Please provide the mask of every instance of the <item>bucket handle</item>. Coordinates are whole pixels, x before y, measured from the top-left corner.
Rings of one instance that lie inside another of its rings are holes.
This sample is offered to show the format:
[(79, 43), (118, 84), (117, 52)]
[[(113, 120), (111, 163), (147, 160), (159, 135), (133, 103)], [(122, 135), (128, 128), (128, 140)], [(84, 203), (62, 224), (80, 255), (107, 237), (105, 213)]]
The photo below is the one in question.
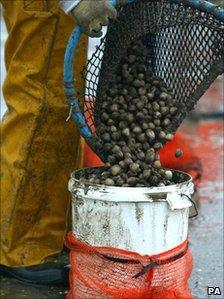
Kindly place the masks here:
[(181, 196), (186, 196), (192, 204), (194, 208), (195, 212), (193, 215), (189, 216), (190, 219), (195, 218), (197, 217), (199, 213), (198, 212), (198, 211), (195, 201), (187, 195), (182, 193)]

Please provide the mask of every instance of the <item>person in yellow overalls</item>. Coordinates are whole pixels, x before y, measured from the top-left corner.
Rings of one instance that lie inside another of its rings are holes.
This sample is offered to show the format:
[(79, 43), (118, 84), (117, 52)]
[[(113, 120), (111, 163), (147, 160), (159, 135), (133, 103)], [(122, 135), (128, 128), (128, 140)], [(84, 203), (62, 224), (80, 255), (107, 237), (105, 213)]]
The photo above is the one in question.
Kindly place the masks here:
[[(68, 267), (55, 263), (50, 259), (61, 252), (66, 226), (69, 197), (67, 185), (70, 174), (74, 169), (82, 166), (82, 153), (80, 137), (75, 126), (71, 120), (68, 124), (65, 120), (68, 114), (68, 108), (63, 90), (62, 73), (64, 52), (69, 36), (77, 22), (89, 36), (101, 36), (101, 25), (107, 25), (109, 20), (116, 17), (116, 10), (105, 0), (69, 0), (60, 1), (54, 0), (0, 0), (4, 11), (4, 17), (9, 35), (5, 47), (5, 59), (7, 75), (3, 88), (4, 97), (8, 108), (1, 125), (1, 219), (0, 273), (26, 282), (44, 284), (66, 284), (68, 277)], [(87, 40), (84, 36), (81, 41), (76, 58), (75, 73), (79, 75), (86, 59)], [(83, 90), (83, 83), (79, 77), (76, 86), (78, 90)], [(66, 14), (60, 7), (70, 7), (72, 14)]]

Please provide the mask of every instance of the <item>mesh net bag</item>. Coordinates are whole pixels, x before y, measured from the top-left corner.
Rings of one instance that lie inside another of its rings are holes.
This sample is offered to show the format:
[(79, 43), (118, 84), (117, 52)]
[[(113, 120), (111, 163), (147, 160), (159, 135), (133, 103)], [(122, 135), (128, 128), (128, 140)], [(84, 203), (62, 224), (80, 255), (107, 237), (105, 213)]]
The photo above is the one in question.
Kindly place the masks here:
[(141, 0), (124, 6), (118, 9), (118, 16), (117, 20), (111, 23), (105, 38), (103, 38), (92, 57), (89, 61), (83, 73), (86, 83), (85, 109), (84, 114), (88, 125), (93, 134), (97, 134), (97, 129), (100, 124), (100, 115), (102, 111), (102, 101), (106, 91), (110, 88), (110, 83), (114, 81), (119, 64), (122, 58), (126, 55), (128, 47), (135, 41), (140, 39), (150, 52), (145, 59), (145, 65), (155, 75), (161, 77), (174, 94), (174, 105), (179, 108), (179, 113), (174, 117), (168, 129), (175, 132), (189, 111), (193, 109), (196, 103), (218, 75), (223, 73), (224, 49), (224, 23), (216, 18), (213, 14), (188, 6), (187, 2), (161, 1)]
[(71, 249), (70, 258), (71, 267), (70, 276), (70, 285), (71, 289), (67, 296), (67, 299), (134, 299), (172, 299), (176, 298), (181, 299), (188, 299), (193, 298), (188, 288), (188, 279), (192, 270), (192, 255), (188, 248), (188, 240), (169, 251), (153, 256), (142, 256), (136, 253), (124, 250), (107, 247), (93, 247), (76, 239), (72, 232), (67, 235), (67, 246)]

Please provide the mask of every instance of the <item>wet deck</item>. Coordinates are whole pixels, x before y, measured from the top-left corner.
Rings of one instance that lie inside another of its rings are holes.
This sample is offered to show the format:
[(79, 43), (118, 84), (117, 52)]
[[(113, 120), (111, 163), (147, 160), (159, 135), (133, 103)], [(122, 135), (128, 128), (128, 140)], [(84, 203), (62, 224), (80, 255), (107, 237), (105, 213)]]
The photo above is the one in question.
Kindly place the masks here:
[(220, 121), (201, 121), (198, 125), (198, 136), (195, 141), (194, 150), (200, 155), (204, 171), (202, 180), (199, 191), (199, 215), (196, 220), (191, 220), (189, 229), (190, 245), (194, 259), (194, 267), (193, 274), (191, 278), (191, 289), (196, 298), (224, 298), (223, 296), (207, 296), (207, 286), (216, 286), (221, 288), (223, 295), (223, 209), (223, 127), (223, 123)]
[[(217, 115), (218, 113), (223, 114), (224, 110), (223, 77), (220, 77), (210, 88), (199, 102), (193, 115), (199, 116), (199, 120), (195, 119), (195, 122), (190, 126), (184, 126), (185, 137), (191, 142), (194, 151), (200, 157), (203, 167), (203, 175), (198, 194), (199, 216), (195, 219), (190, 221), (189, 233), (190, 245), (194, 259), (194, 267), (190, 282), (191, 289), (196, 298), (202, 299), (207, 298), (215, 299), (216, 298), (224, 298), (223, 291), (224, 293), (223, 284), (224, 279), (223, 274), (223, 193), (223, 149), (224, 133), (223, 120), (223, 116), (217, 119), (207, 118), (203, 119), (200, 115), (212, 114)], [(222, 296), (207, 296), (207, 286), (220, 287), (222, 292)]]

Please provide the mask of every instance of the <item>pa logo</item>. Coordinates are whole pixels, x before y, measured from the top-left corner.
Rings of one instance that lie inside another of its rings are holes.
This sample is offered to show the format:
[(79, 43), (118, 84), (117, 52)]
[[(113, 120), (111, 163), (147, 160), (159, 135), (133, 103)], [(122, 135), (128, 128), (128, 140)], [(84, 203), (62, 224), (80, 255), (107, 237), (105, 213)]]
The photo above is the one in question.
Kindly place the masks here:
[(207, 294), (210, 295), (221, 295), (221, 291), (219, 287), (207, 287)]

